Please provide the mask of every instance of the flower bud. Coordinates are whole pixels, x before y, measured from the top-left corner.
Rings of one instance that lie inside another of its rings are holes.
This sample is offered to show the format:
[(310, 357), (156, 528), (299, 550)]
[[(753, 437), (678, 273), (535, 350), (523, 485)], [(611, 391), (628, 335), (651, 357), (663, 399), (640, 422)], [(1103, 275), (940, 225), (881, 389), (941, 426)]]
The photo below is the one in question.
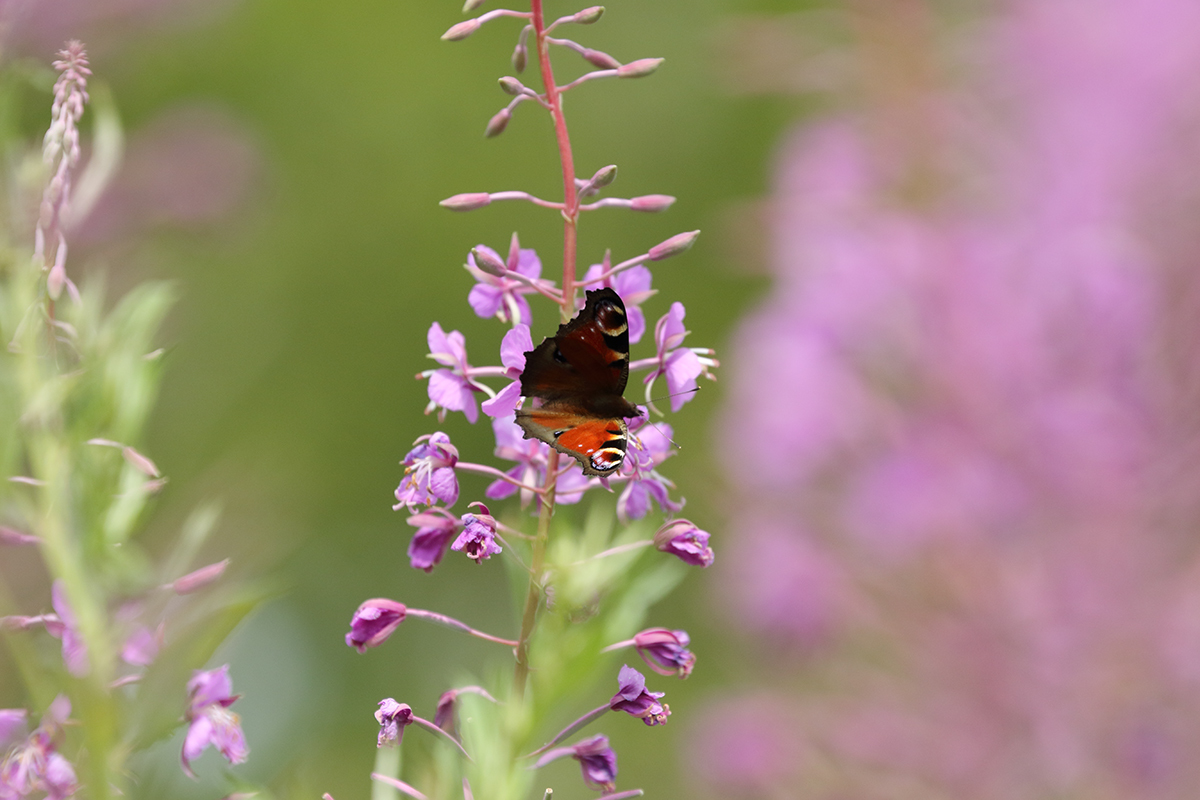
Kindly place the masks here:
[(7, 545), (27, 545), (36, 544), (41, 540), (37, 537), (6, 526), (0, 525), (0, 544)]
[(440, 38), (445, 41), (458, 41), (466, 38), (481, 27), (481, 22), (477, 19), (470, 19), (459, 23), (448, 29)]
[(363, 602), (355, 612), (351, 622), (351, 631), (345, 635), (346, 644), (357, 649), (359, 653), (365, 653), (367, 648), (378, 646), (384, 642), (405, 618), (407, 610), (404, 604), (385, 598), (375, 598)]
[(588, 182), (591, 187), (599, 189), (608, 186), (614, 181), (617, 174), (617, 169), (616, 165), (608, 165), (597, 171)]
[(484, 207), (490, 204), (490, 193), (464, 193), (455, 195), (440, 202), (439, 205), (445, 208), (456, 211), (469, 211)]
[(504, 262), (488, 248), (476, 247), (471, 250), (471, 253), (474, 258), (475, 264), (481, 271), (496, 277), (503, 277), (508, 271)]
[(489, 121), (485, 130), (485, 138), (491, 138), (496, 136), (503, 132), (511, 118), (511, 113), (506, 107), (492, 117)]
[(630, 208), (635, 211), (648, 212), (659, 212), (667, 210), (675, 202), (676, 198), (672, 196), (657, 194), (648, 195), (631, 198), (631, 203)]
[(618, 78), (631, 78), (642, 77), (651, 74), (656, 71), (664, 59), (660, 58), (647, 58), (638, 60), (618, 67)]
[(581, 54), (585, 60), (597, 67), (603, 69), (620, 69), (621, 63), (607, 53), (587, 48)]
[(585, 25), (594, 23), (600, 19), (606, 9), (602, 6), (593, 6), (575, 13), (572, 18), (572, 22)]
[(183, 595), (195, 592), (208, 586), (220, 579), (231, 560), (227, 558), (219, 562), (205, 566), (175, 580), (169, 586), (176, 594)]
[(649, 249), (648, 256), (651, 261), (659, 261), (686, 251), (691, 248), (700, 231), (697, 230), (678, 234)]
[(711, 534), (699, 529), (687, 519), (677, 519), (666, 523), (657, 531), (653, 538), (654, 544), (658, 550), (674, 555), (690, 565), (708, 567), (715, 561), (715, 555), (708, 543)]
[(61, 293), (66, 281), (65, 267), (60, 263), (56, 263), (50, 270), (47, 279), (47, 292), (52, 300), (57, 300)]
[(522, 42), (515, 47), (512, 57), (512, 63), (515, 71), (519, 73), (523, 72), (526, 66), (527, 60), (527, 47)]
[(464, 14), (472, 12), (482, 6), (487, 0), (466, 0), (463, 7), (462, 11)]
[(156, 478), (160, 476), (158, 469), (152, 460), (136, 451), (134, 448), (126, 446), (122, 450), (122, 454), (126, 461), (140, 471), (149, 476)]
[(513, 96), (521, 94), (526, 90), (524, 86), (518, 79), (508, 76), (499, 79), (499, 84), (502, 90), (506, 93)]

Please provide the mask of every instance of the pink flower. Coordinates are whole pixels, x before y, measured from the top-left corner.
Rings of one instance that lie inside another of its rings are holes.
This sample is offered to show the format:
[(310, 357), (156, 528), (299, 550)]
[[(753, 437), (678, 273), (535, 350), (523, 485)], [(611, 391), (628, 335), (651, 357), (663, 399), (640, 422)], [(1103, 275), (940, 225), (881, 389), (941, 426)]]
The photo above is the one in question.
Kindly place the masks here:
[(708, 368), (718, 366), (717, 362), (711, 356), (713, 351), (702, 348), (683, 348), (682, 343), (688, 333), (682, 324), (686, 313), (683, 304), (675, 301), (667, 314), (656, 323), (655, 334), (657, 367), (644, 379), (647, 386), (647, 402), (654, 408), (649, 396), (654, 380), (665, 375), (672, 411), (679, 411), (683, 404), (692, 400), (698, 385), (695, 379), (701, 375), (712, 378)]
[(240, 697), (231, 693), (231, 681), (228, 674), (229, 666), (225, 665), (217, 669), (209, 671), (195, 671), (187, 686), (189, 696), (187, 718), (189, 724), (181, 755), (182, 770), (190, 777), (196, 777), (189, 765), (210, 745), (216, 749), (232, 764), (244, 763), (248, 755), (248, 751), (238, 715), (228, 709)]
[(441, 508), (434, 508), (427, 512), (414, 515), (408, 519), (408, 524), (418, 528), (411, 541), (408, 550), (411, 566), (429, 572), (442, 560), (447, 548), (461, 526), (458, 518)]
[(450, 548), (458, 552), (463, 552), (478, 564), (503, 551), (495, 542), (496, 521), (488, 512), (487, 506), (476, 502), (481, 510), (480, 514), (465, 514), (462, 518), (463, 530)]
[(90, 672), (90, 661), (86, 645), (78, 630), (76, 617), (67, 600), (65, 588), (61, 580), (56, 580), (52, 586), (52, 603), (58, 619), (57, 623), (50, 619), (46, 619), (46, 628), (54, 637), (62, 639), (62, 656), (69, 672), (76, 677), (84, 677)]
[(509, 416), (513, 414), (521, 396), (520, 385), (520, 378), (525, 366), (525, 354), (533, 349), (532, 341), (529, 327), (523, 323), (517, 324), (504, 335), (500, 350), (502, 363), (505, 368), (505, 375), (511, 382), (494, 397), (482, 403), (481, 407), (485, 414), (494, 418)]
[(656, 533), (654, 537), (655, 547), (659, 550), (676, 556), (690, 565), (708, 567), (714, 562), (715, 555), (708, 543), (711, 535), (698, 528), (687, 519), (675, 519), (664, 524)]
[[(72, 796), (79, 789), (73, 765), (56, 750), (62, 738), (62, 729), (70, 714), (70, 701), (65, 695), (59, 695), (50, 705), (38, 728), (0, 762), (0, 799), (15, 800), (43, 792), (45, 800), (63, 800)], [(26, 716), (23, 710), (13, 711), (0, 711), (0, 723), (5, 729), (0, 737), (0, 745), (18, 734)]]
[(598, 280), (600, 276), (611, 268), (610, 253), (606, 251), (603, 262), (591, 265), (580, 284), (591, 289), (605, 287), (613, 288), (621, 298), (626, 308), (629, 342), (633, 344), (640, 341), (646, 330), (645, 316), (639, 306), (657, 292), (651, 288), (652, 274), (647, 267), (639, 265)]
[(686, 631), (661, 628), (652, 628), (641, 631), (633, 637), (633, 643), (642, 659), (657, 673), (665, 676), (674, 675), (685, 678), (691, 674), (695, 663), (695, 655), (687, 649), (690, 639)]
[[(506, 475), (528, 486), (542, 485), (550, 447), (537, 440), (523, 438), (523, 431), (515, 422), (513, 416), (493, 420), (493, 428), (496, 442), (495, 455), (504, 460), (515, 461), (516, 465), (508, 470)], [(592, 485), (577, 463), (573, 463), (558, 478), (555, 504), (567, 505), (579, 502), (586, 490)], [(490, 499), (504, 499), (520, 491), (522, 506), (528, 505), (534, 494), (502, 479), (492, 482), (484, 493)]]
[(439, 409), (438, 420), (443, 421), (447, 410), (462, 411), (472, 424), (478, 419), (478, 413), (474, 393), (483, 389), (475, 384), (469, 376), (471, 368), (467, 361), (464, 336), (458, 331), (444, 332), (438, 323), (434, 322), (429, 329), (427, 340), (431, 358), (444, 368), (424, 372), (419, 376), (428, 378), (428, 395), (431, 401), (426, 408), (427, 414)]
[(440, 501), (450, 506), (457, 500), (459, 489), (454, 468), (458, 460), (458, 450), (451, 444), (449, 436), (440, 431), (433, 434), (421, 436), (414, 442), (415, 446), (404, 458), (405, 475), (395, 492), (398, 503), (393, 507), (394, 511), (406, 506), (411, 510), (418, 506), (428, 506)]
[[(531, 321), (531, 309), (523, 295), (537, 291), (529, 284), (536, 283), (551, 287), (552, 282), (540, 280), (541, 262), (533, 249), (520, 249), (517, 234), (513, 233), (507, 259), (503, 260), (493, 249), (481, 244), (476, 248), (505, 265), (507, 272), (503, 277), (487, 273), (477, 266), (474, 254), (468, 256), (467, 269), (478, 282), (469, 292), (468, 301), (477, 315), (484, 318), (495, 317), (506, 323), (530, 325)], [(513, 273), (522, 276), (524, 280), (512, 277)]]
[(383, 643), (405, 619), (408, 610), (404, 604), (385, 598), (375, 598), (363, 602), (353, 614), (351, 624), (351, 631), (344, 636), (347, 645), (355, 648), (360, 654), (365, 653), (366, 649), (376, 647)]
[(624, 665), (619, 673), (619, 689), (610, 702), (610, 709), (616, 711), (624, 711), (632, 716), (639, 718), (648, 726), (665, 724), (670, 714), (669, 706), (658, 701), (666, 693), (658, 692), (650, 692), (645, 689), (645, 677), (634, 668)]
[(671, 500), (669, 490), (675, 485), (657, 472), (655, 468), (673, 454), (671, 437), (673, 433), (671, 426), (665, 423), (649, 423), (646, 415), (630, 423), (630, 433), (640, 433), (633, 441), (634, 446), (628, 448), (626, 460), (621, 469), (622, 475), (628, 475), (629, 479), (618, 498), (617, 511), (619, 519), (626, 524), (632, 519), (641, 519), (648, 514), (654, 501), (664, 512), (675, 513), (682, 509), (683, 503)]
[(387, 698), (379, 702), (379, 707), (374, 716), (381, 727), (377, 737), (377, 747), (390, 746), (400, 746), (405, 727), (414, 722), (414, 716), (410, 706), (406, 704), (399, 703), (392, 698)]

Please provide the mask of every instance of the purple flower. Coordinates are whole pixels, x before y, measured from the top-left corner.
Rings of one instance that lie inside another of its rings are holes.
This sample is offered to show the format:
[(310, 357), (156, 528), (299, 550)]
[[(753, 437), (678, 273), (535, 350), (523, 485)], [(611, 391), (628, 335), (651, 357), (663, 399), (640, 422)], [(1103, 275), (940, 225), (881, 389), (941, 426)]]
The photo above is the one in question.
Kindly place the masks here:
[(591, 788), (597, 789), (606, 794), (611, 793), (615, 790), (615, 779), (618, 771), (616, 754), (609, 745), (607, 737), (603, 735), (598, 735), (577, 743), (572, 748), (572, 757), (580, 762), (585, 783)]
[(633, 344), (640, 341), (646, 329), (645, 316), (639, 306), (657, 292), (651, 288), (652, 274), (647, 267), (639, 265), (599, 280), (600, 276), (611, 268), (610, 252), (606, 252), (602, 263), (591, 265), (580, 284), (592, 288), (610, 287), (614, 289), (621, 298), (626, 308), (629, 342)]
[(672, 411), (679, 411), (682, 406), (693, 398), (697, 387), (696, 378), (703, 374), (712, 379), (708, 368), (718, 366), (710, 350), (702, 348), (682, 348), (682, 343), (688, 332), (684, 327), (683, 321), (686, 313), (683, 305), (675, 301), (667, 314), (656, 323), (655, 334), (657, 367), (644, 380), (647, 386), (647, 402), (653, 407), (648, 398), (654, 381), (661, 376), (666, 377)]
[(460, 527), (458, 518), (441, 508), (435, 508), (427, 512), (414, 515), (408, 519), (408, 524), (418, 528), (411, 541), (408, 550), (411, 566), (429, 572), (441, 561), (448, 546)]
[(457, 552), (463, 552), (478, 564), (494, 555), (501, 553), (503, 549), (495, 543), (496, 523), (494, 518), (489, 514), (486, 506), (481, 503), (473, 503), (481, 508), (482, 513), (478, 515), (467, 513), (462, 518), (463, 530), (450, 548)]
[(10, 743), (23, 735), (28, 715), (26, 709), (0, 709), (0, 749), (4, 748)]
[[(475, 313), (482, 318), (497, 317), (504, 322), (529, 325), (531, 321), (531, 310), (523, 295), (537, 291), (529, 284), (539, 283), (548, 287), (554, 285), (550, 282), (541, 280), (541, 262), (533, 249), (520, 249), (517, 234), (513, 233), (507, 260), (500, 259), (498, 253), (485, 245), (478, 245), (477, 249), (505, 265), (508, 274), (499, 277), (485, 272), (477, 266), (474, 254), (469, 254), (466, 268), (478, 282), (469, 292), (468, 301)], [(526, 280), (510, 277), (515, 273)]]
[(457, 706), (457, 698), (459, 693), (458, 689), (450, 689), (442, 694), (437, 704), (433, 722), (436, 726), (447, 732), (452, 734), (455, 726), (455, 714)]
[(363, 602), (352, 616), (351, 631), (344, 636), (346, 644), (357, 649), (359, 653), (365, 653), (367, 648), (376, 647), (384, 642), (405, 618), (407, 610), (404, 604), (385, 598), (375, 598)]
[(694, 654), (686, 649), (691, 640), (684, 630), (671, 630), (663, 628), (652, 628), (641, 631), (633, 637), (633, 642), (639, 654), (652, 670), (663, 676), (676, 675), (686, 679), (692, 672), (696, 658)]
[(46, 628), (54, 637), (62, 639), (62, 656), (69, 672), (76, 677), (84, 677), (90, 672), (90, 661), (86, 645), (78, 630), (76, 618), (67, 600), (66, 592), (62, 580), (56, 580), (52, 585), (52, 603), (58, 619), (58, 624), (48, 618), (46, 621)]
[(643, 434), (631, 438), (634, 445), (627, 450), (627, 458), (621, 469), (630, 478), (618, 499), (617, 508), (618, 516), (625, 525), (631, 519), (640, 519), (648, 514), (654, 501), (667, 513), (677, 513), (684, 505), (669, 498), (669, 489), (675, 485), (656, 472), (655, 468), (673, 454), (671, 437), (673, 433), (671, 426), (665, 423), (649, 423), (647, 417), (643, 416), (630, 424), (630, 432)]
[(377, 739), (377, 748), (385, 745), (399, 746), (403, 736), (404, 728), (415, 721), (410, 705), (396, 702), (393, 698), (387, 698), (379, 702), (379, 708), (374, 715), (381, 727)]
[(416, 506), (429, 506), (440, 501), (451, 507), (458, 498), (459, 489), (454, 467), (458, 460), (458, 450), (451, 444), (449, 436), (440, 431), (430, 435), (421, 436), (414, 442), (415, 446), (406, 456), (402, 463), (405, 467), (405, 475), (395, 492), (398, 503), (392, 507), (395, 511), (404, 506), (414, 511)]
[(233, 765), (246, 761), (248, 751), (238, 715), (230, 711), (229, 707), (238, 699), (239, 695), (232, 695), (231, 681), (228, 674), (229, 666), (225, 665), (217, 669), (209, 671), (195, 671), (187, 686), (189, 697), (187, 716), (189, 725), (181, 755), (181, 761), (184, 772), (190, 777), (196, 777), (189, 765), (211, 744)]
[(127, 638), (122, 648), (121, 657), (127, 664), (138, 666), (147, 666), (153, 662), (162, 646), (164, 629), (161, 625), (156, 632), (143, 625), (139, 625)]
[[(493, 420), (493, 427), (496, 443), (494, 454), (500, 459), (518, 462), (505, 473), (513, 479), (530, 486), (540, 485), (543, 481), (550, 447), (537, 440), (523, 438), (523, 430), (516, 424), (513, 415)], [(566, 505), (579, 502), (585, 491), (593, 485), (583, 473), (578, 464), (574, 463), (559, 475), (555, 498), (556, 505)], [(527, 506), (534, 494), (507, 481), (498, 480), (491, 483), (485, 491), (485, 496), (493, 500), (505, 499), (520, 490), (522, 507)]]
[(532, 341), (529, 327), (524, 324), (517, 324), (504, 335), (500, 350), (502, 363), (505, 368), (505, 375), (511, 382), (492, 398), (482, 403), (481, 407), (485, 414), (494, 418), (509, 416), (513, 414), (520, 397), (520, 378), (525, 366), (525, 353), (533, 349)]
[[(62, 729), (70, 714), (70, 701), (63, 695), (59, 695), (51, 704), (37, 729), (7, 755), (0, 765), (0, 800), (17, 800), (33, 794), (44, 793), (45, 800), (62, 800), (71, 796), (79, 789), (76, 776), (71, 763), (56, 750), (62, 736)], [(24, 723), (26, 713), (22, 710), (4, 710), (0, 714), (0, 745), (19, 735)]]
[(462, 411), (470, 422), (474, 423), (479, 416), (474, 393), (483, 390), (469, 378), (471, 368), (467, 361), (464, 335), (458, 331), (444, 332), (438, 323), (434, 322), (428, 331), (427, 340), (431, 358), (444, 368), (423, 372), (418, 376), (428, 378), (428, 394), (430, 401), (425, 410), (427, 414), (439, 409), (438, 420), (444, 422), (447, 410)]
[(690, 565), (708, 567), (713, 563), (715, 555), (708, 543), (710, 535), (685, 519), (675, 519), (664, 524), (654, 535), (654, 544), (658, 550), (674, 555)]
[(624, 711), (632, 716), (640, 718), (648, 726), (665, 724), (670, 714), (669, 706), (657, 702), (666, 693), (658, 692), (650, 692), (646, 690), (644, 676), (634, 668), (624, 665), (619, 672), (619, 689), (610, 702), (610, 708), (615, 711)]

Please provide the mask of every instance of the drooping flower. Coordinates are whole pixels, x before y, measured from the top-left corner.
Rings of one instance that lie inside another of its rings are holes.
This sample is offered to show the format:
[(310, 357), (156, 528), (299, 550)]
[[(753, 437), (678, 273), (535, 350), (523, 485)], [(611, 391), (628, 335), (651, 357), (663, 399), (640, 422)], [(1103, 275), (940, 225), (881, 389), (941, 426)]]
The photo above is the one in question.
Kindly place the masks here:
[(611, 253), (606, 251), (602, 263), (591, 265), (580, 284), (589, 288), (609, 287), (614, 289), (620, 297), (626, 310), (629, 340), (630, 344), (635, 344), (640, 341), (646, 330), (645, 316), (639, 306), (657, 292), (651, 288), (652, 274), (646, 266), (638, 265), (602, 279), (599, 277), (611, 268)]
[(57, 579), (52, 585), (52, 602), (57, 618), (57, 622), (48, 617), (45, 623), (47, 631), (57, 638), (62, 639), (62, 656), (69, 672), (76, 677), (84, 677), (90, 672), (90, 660), (86, 645), (78, 629), (77, 620), (67, 598), (63, 582)]
[(495, 542), (496, 521), (488, 512), (487, 506), (476, 502), (481, 510), (480, 514), (465, 514), (462, 518), (463, 530), (450, 548), (457, 552), (463, 552), (478, 564), (482, 561), (502, 552), (502, 548)]
[(418, 528), (411, 541), (408, 550), (411, 567), (429, 572), (442, 560), (447, 548), (461, 526), (458, 518), (441, 508), (435, 508), (412, 516), (408, 520), (408, 524)]
[(407, 609), (404, 604), (385, 598), (373, 598), (362, 603), (352, 616), (351, 629), (345, 636), (346, 644), (357, 649), (359, 653), (365, 653), (366, 649), (382, 644), (406, 617)]
[(710, 534), (700, 529), (687, 519), (675, 519), (664, 524), (656, 533), (654, 537), (655, 547), (659, 550), (676, 556), (690, 565), (708, 567), (714, 562), (715, 555), (708, 543)]
[(411, 707), (407, 704), (399, 703), (392, 698), (387, 698), (379, 702), (379, 708), (374, 715), (381, 727), (377, 739), (377, 747), (390, 746), (397, 746), (401, 743), (405, 727), (414, 722), (414, 717)]
[(228, 672), (229, 666), (225, 665), (217, 669), (208, 671), (195, 671), (187, 686), (189, 696), (188, 709), (186, 717), (189, 724), (181, 754), (182, 770), (190, 777), (196, 777), (190, 765), (210, 744), (232, 764), (244, 763), (248, 755), (248, 750), (238, 715), (228, 709), (241, 696), (232, 694), (232, 687)]
[(601, 734), (582, 741), (573, 746), (572, 757), (580, 762), (584, 781), (590, 788), (597, 789), (607, 794), (615, 791), (615, 780), (618, 772), (616, 752), (610, 747), (607, 737)]
[(675, 675), (685, 679), (691, 674), (697, 657), (687, 649), (690, 639), (686, 631), (661, 628), (649, 628), (638, 633), (633, 637), (633, 642), (639, 654), (651, 669), (664, 676)]
[(447, 411), (462, 411), (470, 423), (474, 423), (479, 416), (474, 393), (486, 391), (470, 378), (471, 367), (468, 363), (464, 335), (457, 330), (445, 333), (438, 322), (433, 322), (427, 335), (429, 357), (444, 368), (422, 372), (419, 376), (429, 379), (427, 389), (430, 402), (425, 409), (427, 414), (438, 410), (438, 421), (444, 421)]
[(666, 693), (646, 691), (645, 678), (640, 672), (625, 664), (619, 672), (619, 689), (610, 702), (610, 709), (616, 711), (624, 711), (632, 716), (642, 719), (646, 725), (651, 726), (665, 724), (670, 714), (669, 706), (658, 701)]
[(440, 501), (451, 507), (457, 499), (459, 489), (454, 467), (458, 460), (458, 450), (451, 444), (449, 436), (440, 432), (419, 437), (414, 443), (415, 447), (407, 454), (403, 462), (405, 474), (395, 492), (398, 503), (392, 507), (395, 511), (404, 506), (414, 511), (416, 506), (428, 506)]
[(512, 415), (520, 398), (520, 378), (525, 366), (525, 354), (533, 349), (532, 341), (529, 327), (523, 323), (514, 325), (503, 337), (500, 350), (502, 364), (505, 368), (505, 375), (511, 382), (493, 397), (481, 404), (483, 412), (494, 419)]

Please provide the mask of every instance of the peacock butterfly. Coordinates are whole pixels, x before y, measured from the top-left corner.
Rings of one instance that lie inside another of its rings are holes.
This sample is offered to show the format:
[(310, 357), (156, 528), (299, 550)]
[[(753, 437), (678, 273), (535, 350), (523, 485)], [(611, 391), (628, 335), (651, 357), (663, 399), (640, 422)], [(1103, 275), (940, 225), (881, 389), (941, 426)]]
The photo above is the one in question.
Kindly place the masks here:
[(524, 431), (524, 438), (535, 438), (578, 460), (585, 475), (610, 476), (619, 469), (626, 455), (628, 429), (625, 419), (641, 416), (637, 408), (623, 397), (629, 374), (629, 338), (625, 306), (617, 293), (610, 288), (587, 291), (585, 307), (570, 321), (559, 326), (558, 332), (527, 353), (520, 381), (521, 394), (531, 401), (516, 413), (516, 421)]

